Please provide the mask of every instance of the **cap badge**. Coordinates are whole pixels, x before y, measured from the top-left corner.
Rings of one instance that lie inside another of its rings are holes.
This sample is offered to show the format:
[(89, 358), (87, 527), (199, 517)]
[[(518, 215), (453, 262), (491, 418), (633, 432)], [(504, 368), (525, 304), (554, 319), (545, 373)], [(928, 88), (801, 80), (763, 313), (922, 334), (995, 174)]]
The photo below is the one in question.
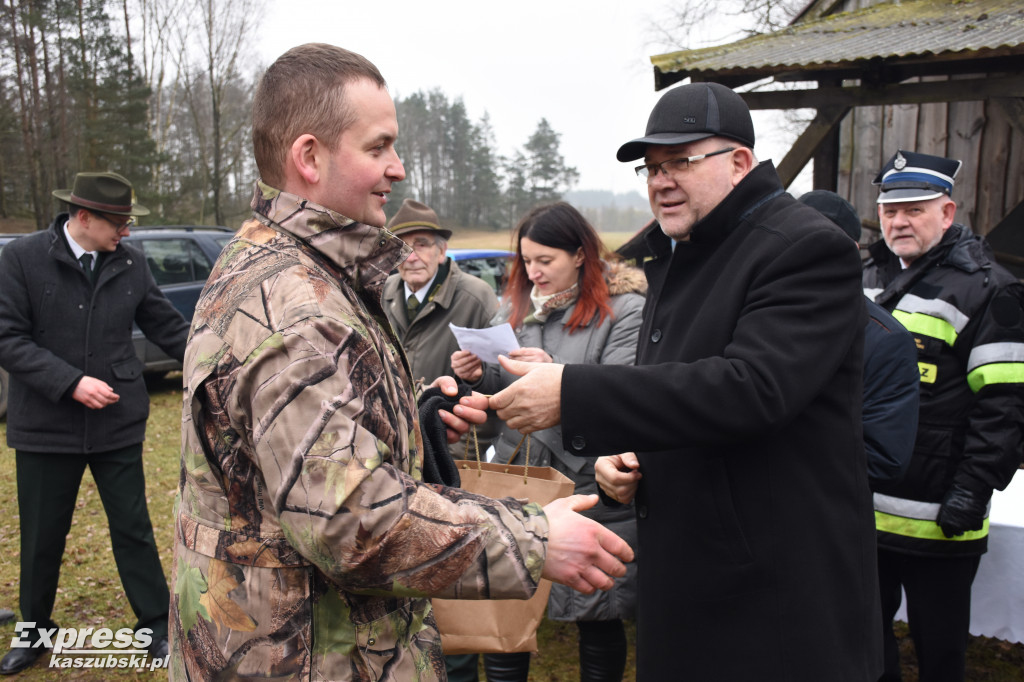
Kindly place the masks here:
[(899, 171), (906, 167), (908, 161), (903, 157), (902, 153), (898, 151), (896, 157), (893, 162), (894, 168)]

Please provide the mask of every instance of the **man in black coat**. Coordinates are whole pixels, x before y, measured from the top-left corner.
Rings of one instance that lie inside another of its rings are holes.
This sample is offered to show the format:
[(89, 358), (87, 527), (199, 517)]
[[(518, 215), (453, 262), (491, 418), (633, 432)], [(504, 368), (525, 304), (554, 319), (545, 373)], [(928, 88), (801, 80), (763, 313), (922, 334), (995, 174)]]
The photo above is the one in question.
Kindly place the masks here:
[[(154, 658), (165, 656), (169, 596), (146, 505), (142, 450), (149, 405), (141, 361), (135, 355), (132, 339), (133, 322), (171, 357), (182, 360), (189, 326), (158, 288), (141, 253), (121, 243), (135, 217), (150, 212), (135, 202), (131, 185), (122, 175), (107, 173), (78, 173), (72, 190), (56, 190), (53, 195), (69, 204), (70, 212), (59, 215), (47, 231), (25, 236), (6, 246), (0, 258), (0, 363), (11, 375), (6, 442), (15, 450), (21, 533), (20, 609), (22, 622), (34, 622), (40, 631), (57, 627), (51, 619), (65, 542), (85, 466), (89, 466), (107, 514), (114, 556), (126, 595), (137, 618), (136, 630), (151, 628), (149, 652)], [(13, 647), (0, 663), (0, 674), (13, 674), (31, 665), (47, 646), (44, 638), (41, 645)], [(40, 641), (31, 629), (18, 634), (23, 643)], [(139, 632), (135, 642), (146, 642)]]
[(502, 360), (507, 369), (525, 376), (491, 399), (491, 405), (515, 430), (532, 431), (561, 422), (565, 448), (582, 455), (621, 453), (598, 461), (598, 480), (620, 502), (636, 497), (639, 541), (638, 680), (741, 680), (874, 681), (882, 669), (874, 529), (861, 428), (861, 378), (865, 316), (857, 248), (837, 226), (785, 193), (771, 162), (757, 163), (753, 153), (754, 133), (748, 108), (738, 94), (716, 83), (693, 83), (668, 91), (653, 109), (645, 136), (620, 147), (619, 161), (643, 160), (636, 173), (647, 180), (650, 204), (660, 226), (646, 236), (652, 258), (644, 264), (650, 286), (635, 366), (531, 364)]

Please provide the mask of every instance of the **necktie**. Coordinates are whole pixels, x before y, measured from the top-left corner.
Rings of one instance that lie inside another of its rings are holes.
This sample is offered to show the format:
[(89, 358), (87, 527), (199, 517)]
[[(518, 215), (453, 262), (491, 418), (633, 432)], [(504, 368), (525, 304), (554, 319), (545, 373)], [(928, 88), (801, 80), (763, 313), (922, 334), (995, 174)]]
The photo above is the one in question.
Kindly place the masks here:
[(78, 258), (91, 283), (95, 283), (95, 273), (93, 267), (93, 256), (89, 253), (84, 253)]
[(407, 315), (410, 322), (414, 317), (419, 307), (419, 301), (415, 294), (410, 294), (407, 300)]

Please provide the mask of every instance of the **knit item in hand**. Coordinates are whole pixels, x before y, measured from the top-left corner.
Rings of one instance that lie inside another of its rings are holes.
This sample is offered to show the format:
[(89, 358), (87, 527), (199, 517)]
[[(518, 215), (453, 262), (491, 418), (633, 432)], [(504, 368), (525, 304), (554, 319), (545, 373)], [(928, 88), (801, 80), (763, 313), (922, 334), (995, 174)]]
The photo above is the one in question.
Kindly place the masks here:
[(429, 483), (438, 483), (451, 487), (459, 487), (461, 483), (460, 476), (449, 451), (447, 442), (446, 427), (437, 411), (441, 409), (451, 412), (462, 396), (469, 395), (471, 391), (466, 384), (459, 382), (457, 396), (447, 396), (437, 387), (426, 389), (420, 397), (418, 404), (423, 445), (423, 481)]

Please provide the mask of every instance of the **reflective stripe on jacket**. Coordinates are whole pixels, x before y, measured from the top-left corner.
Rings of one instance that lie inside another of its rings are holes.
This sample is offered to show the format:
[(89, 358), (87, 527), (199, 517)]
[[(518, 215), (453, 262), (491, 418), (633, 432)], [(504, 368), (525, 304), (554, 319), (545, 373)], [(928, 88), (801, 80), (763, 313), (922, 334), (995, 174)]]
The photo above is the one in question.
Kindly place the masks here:
[(939, 244), (904, 269), (882, 240), (871, 247), (863, 278), (865, 294), (884, 307), (915, 336), (920, 374), (920, 417), (916, 443), (908, 472), (900, 482), (881, 484), (875, 497), (876, 519), (880, 546), (916, 554), (979, 554), (987, 551), (987, 520), (982, 530), (947, 539), (934, 521), (947, 491), (955, 484), (984, 500), (1007, 485), (1020, 461), (1021, 445), (1024, 441), (1024, 288), (1009, 272), (994, 262), (985, 242), (963, 226), (955, 224), (947, 230)]

